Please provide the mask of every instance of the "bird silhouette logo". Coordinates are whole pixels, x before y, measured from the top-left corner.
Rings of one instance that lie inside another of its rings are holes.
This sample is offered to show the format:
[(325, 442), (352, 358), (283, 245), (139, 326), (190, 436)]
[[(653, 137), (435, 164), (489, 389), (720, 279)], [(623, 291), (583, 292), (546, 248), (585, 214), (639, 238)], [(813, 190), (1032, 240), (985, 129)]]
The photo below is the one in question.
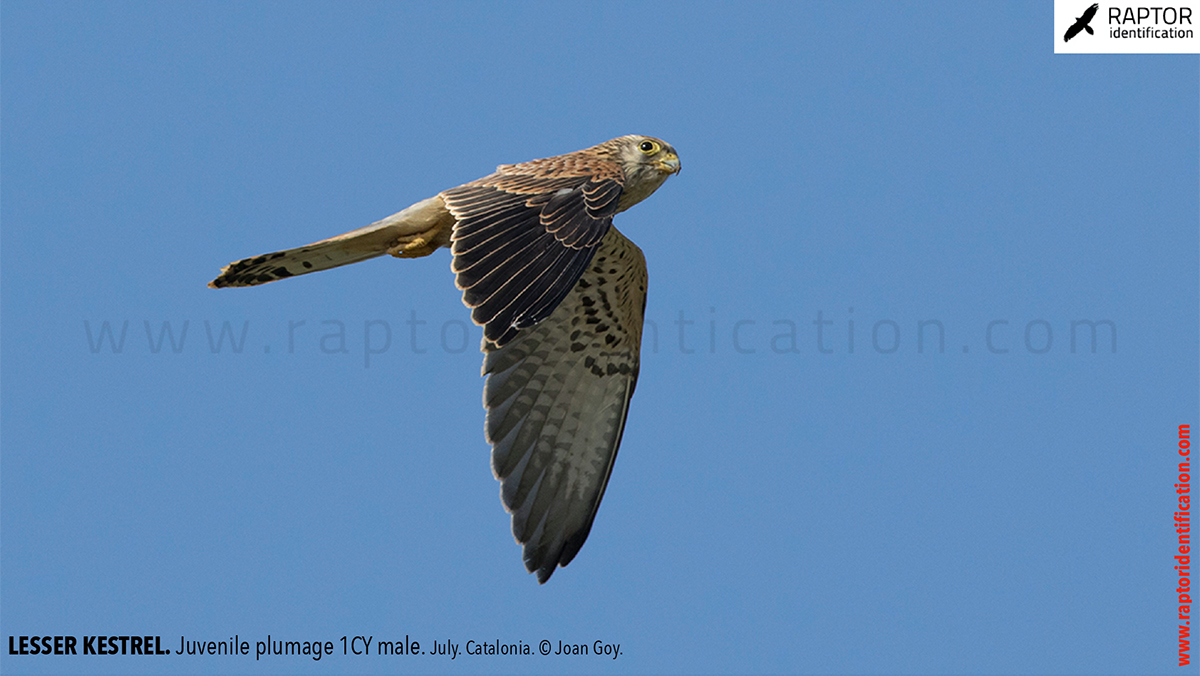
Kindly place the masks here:
[(1064, 42), (1070, 41), (1074, 37), (1082, 31), (1086, 30), (1087, 34), (1094, 35), (1094, 31), (1089, 25), (1099, 9), (1098, 3), (1094, 3), (1086, 9), (1084, 13), (1069, 27), (1064, 36)]

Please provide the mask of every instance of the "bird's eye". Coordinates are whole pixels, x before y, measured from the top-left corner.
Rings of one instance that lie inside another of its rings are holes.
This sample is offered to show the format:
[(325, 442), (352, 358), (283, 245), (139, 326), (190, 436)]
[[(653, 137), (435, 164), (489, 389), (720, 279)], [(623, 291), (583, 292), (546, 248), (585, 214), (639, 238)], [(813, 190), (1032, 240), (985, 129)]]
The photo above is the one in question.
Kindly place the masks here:
[(639, 143), (639, 149), (646, 154), (653, 154), (659, 150), (659, 144), (653, 141), (647, 140)]

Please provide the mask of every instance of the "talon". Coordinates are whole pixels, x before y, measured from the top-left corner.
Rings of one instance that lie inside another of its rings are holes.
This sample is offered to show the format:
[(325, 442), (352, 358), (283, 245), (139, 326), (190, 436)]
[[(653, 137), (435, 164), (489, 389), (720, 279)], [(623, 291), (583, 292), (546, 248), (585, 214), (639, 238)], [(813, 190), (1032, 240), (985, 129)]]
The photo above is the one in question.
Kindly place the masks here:
[(387, 253), (398, 258), (413, 258), (426, 256), (432, 254), (435, 249), (424, 236), (419, 235), (407, 241), (402, 241), (396, 245), (388, 249)]
[[(433, 225), (425, 230), (399, 236), (393, 245), (387, 249), (386, 253), (398, 258), (415, 258), (428, 256), (441, 247), (448, 246), (452, 229), (452, 220), (448, 223), (443, 219), (426, 225)], [(441, 213), (450, 218), (449, 213), (443, 210)]]

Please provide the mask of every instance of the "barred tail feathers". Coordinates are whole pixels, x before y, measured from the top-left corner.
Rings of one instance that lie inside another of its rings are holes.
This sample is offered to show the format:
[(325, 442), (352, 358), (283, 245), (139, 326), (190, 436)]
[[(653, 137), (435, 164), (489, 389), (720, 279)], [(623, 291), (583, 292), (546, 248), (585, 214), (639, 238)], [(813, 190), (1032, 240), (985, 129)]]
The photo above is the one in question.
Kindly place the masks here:
[(234, 262), (224, 267), (219, 276), (207, 285), (211, 288), (251, 286), (359, 262), (387, 254), (403, 257), (416, 257), (430, 254), (436, 248), (448, 245), (454, 219), (446, 209), (441, 197), (436, 196), (417, 203), (395, 214), (363, 228), (300, 247), (259, 255)]

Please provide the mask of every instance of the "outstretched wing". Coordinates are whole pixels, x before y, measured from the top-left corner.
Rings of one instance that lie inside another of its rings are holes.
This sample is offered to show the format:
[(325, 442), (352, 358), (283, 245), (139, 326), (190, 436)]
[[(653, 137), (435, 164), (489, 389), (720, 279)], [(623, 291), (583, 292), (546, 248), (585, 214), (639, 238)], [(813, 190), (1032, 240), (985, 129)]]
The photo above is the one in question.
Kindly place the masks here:
[(1064, 36), (1064, 42), (1068, 41), (1078, 34), (1083, 28), (1083, 21), (1077, 21), (1069, 27)]
[(484, 327), (484, 338), (500, 346), (513, 339), (521, 329), (528, 328), (549, 317), (583, 273), (609, 229), (621, 197), (623, 174), (615, 162), (577, 154), (500, 167), (496, 173), (440, 194), (456, 220), (451, 240), (456, 285), (464, 291), (464, 301), (472, 310), (472, 319)]
[(535, 326), (521, 330), (503, 346), (486, 340), (483, 372), (487, 377), (484, 393), (487, 439), (493, 446), (492, 467), (501, 484), (502, 502), (511, 513), (514, 538), (524, 546), (525, 565), (544, 584), (558, 566), (568, 565), (586, 540), (605, 490), (617, 452), (638, 373), (640, 343), (646, 295), (646, 266), (641, 251), (615, 228), (610, 228), (579, 280), (549, 317)]

